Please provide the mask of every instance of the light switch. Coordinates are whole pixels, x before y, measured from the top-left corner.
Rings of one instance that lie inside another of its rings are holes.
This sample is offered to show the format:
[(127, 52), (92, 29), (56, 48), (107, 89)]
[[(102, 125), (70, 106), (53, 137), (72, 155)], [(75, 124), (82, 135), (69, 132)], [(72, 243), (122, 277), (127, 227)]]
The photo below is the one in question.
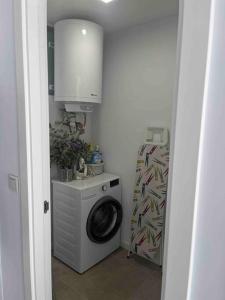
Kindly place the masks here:
[(18, 193), (19, 189), (18, 176), (10, 174), (8, 176), (8, 186), (11, 191)]

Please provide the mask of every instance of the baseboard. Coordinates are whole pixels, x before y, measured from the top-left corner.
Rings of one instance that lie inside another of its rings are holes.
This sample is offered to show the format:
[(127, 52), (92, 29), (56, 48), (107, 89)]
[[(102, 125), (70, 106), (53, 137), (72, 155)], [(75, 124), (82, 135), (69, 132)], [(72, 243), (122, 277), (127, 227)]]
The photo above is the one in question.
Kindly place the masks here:
[(130, 246), (128, 241), (121, 241), (121, 247), (124, 249), (129, 250), (129, 248)]

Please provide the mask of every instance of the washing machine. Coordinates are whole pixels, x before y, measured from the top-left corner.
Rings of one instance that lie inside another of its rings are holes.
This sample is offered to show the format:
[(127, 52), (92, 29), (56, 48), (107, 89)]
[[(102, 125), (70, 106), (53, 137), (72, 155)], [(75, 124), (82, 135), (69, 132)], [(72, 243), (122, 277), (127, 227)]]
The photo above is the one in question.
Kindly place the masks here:
[(119, 177), (111, 174), (104, 173), (95, 177), (83, 180), (78, 180), (67, 183), (57, 181), (53, 181), (53, 255), (76, 271), (82, 273), (90, 268), (120, 247), (120, 230), (123, 214), (121, 203), (121, 186)]

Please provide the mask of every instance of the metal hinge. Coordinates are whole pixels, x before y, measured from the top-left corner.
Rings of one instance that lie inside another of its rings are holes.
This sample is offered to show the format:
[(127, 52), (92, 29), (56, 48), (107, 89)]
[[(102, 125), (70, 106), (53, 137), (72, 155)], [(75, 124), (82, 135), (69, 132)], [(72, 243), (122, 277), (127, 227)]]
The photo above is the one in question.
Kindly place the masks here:
[(44, 213), (46, 214), (49, 210), (49, 202), (48, 201), (44, 201)]

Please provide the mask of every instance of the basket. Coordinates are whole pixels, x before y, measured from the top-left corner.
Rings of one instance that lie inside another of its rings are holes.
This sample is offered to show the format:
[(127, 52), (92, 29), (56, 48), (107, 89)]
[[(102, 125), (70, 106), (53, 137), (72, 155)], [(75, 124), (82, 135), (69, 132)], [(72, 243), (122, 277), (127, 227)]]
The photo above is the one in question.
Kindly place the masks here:
[(104, 171), (104, 163), (99, 163), (101, 164), (87, 164), (87, 172), (88, 176), (96, 176), (102, 174)]

